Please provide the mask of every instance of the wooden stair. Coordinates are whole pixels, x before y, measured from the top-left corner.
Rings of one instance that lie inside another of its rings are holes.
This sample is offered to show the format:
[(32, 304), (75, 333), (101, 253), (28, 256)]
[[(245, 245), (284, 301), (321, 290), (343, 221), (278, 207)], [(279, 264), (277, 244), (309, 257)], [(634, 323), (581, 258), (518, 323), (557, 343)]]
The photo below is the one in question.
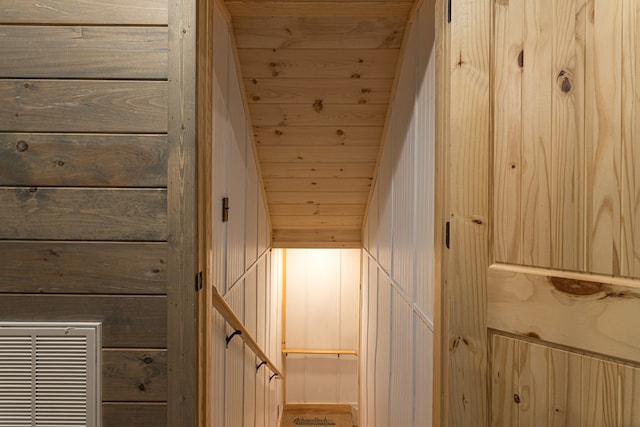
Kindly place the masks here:
[(355, 427), (354, 418), (352, 414), (353, 406), (346, 404), (285, 404), (280, 423), (280, 427), (320, 426), (349, 427)]

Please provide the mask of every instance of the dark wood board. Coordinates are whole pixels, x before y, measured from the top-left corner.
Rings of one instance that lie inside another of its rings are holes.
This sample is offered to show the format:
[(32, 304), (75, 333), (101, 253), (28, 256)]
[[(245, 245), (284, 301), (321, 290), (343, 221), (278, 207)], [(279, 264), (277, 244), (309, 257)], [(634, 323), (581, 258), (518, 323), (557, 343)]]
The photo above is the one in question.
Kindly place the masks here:
[(102, 427), (167, 427), (167, 407), (166, 403), (103, 403), (102, 410)]
[(116, 401), (120, 402), (131, 401), (167, 401), (167, 357), (166, 350), (104, 350), (102, 356), (102, 401)]

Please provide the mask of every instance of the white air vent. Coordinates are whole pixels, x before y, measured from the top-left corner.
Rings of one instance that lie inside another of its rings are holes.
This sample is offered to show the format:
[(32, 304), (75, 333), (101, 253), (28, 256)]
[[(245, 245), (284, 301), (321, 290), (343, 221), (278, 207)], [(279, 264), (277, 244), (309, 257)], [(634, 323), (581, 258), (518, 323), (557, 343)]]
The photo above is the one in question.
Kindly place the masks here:
[(70, 324), (48, 323), (43, 324), (5, 323), (0, 322), (0, 427), (72, 427), (77, 426), (96, 427), (100, 426), (100, 388), (99, 374), (101, 346), (100, 323), (76, 323)]

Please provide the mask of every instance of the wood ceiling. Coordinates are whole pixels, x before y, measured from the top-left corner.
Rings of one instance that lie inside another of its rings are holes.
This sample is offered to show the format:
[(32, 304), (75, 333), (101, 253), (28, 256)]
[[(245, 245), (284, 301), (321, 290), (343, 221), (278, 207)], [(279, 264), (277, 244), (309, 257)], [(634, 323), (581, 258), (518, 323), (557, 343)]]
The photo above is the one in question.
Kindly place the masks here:
[(377, 1), (264, 1), (228, 1), (224, 3), (230, 15), (242, 74), (273, 231), (273, 247), (360, 247), (361, 228), (372, 183), (406, 25), (414, 5), (412, 1), (395, 0)]

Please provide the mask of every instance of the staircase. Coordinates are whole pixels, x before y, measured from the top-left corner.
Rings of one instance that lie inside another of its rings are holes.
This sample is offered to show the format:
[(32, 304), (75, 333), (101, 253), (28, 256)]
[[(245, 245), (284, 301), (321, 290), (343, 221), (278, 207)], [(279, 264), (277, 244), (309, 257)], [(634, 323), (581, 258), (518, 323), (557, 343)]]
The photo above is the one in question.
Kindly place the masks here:
[(280, 427), (320, 426), (349, 427), (357, 427), (357, 422), (353, 420), (358, 418), (355, 416), (353, 406), (345, 404), (286, 404), (281, 418)]

